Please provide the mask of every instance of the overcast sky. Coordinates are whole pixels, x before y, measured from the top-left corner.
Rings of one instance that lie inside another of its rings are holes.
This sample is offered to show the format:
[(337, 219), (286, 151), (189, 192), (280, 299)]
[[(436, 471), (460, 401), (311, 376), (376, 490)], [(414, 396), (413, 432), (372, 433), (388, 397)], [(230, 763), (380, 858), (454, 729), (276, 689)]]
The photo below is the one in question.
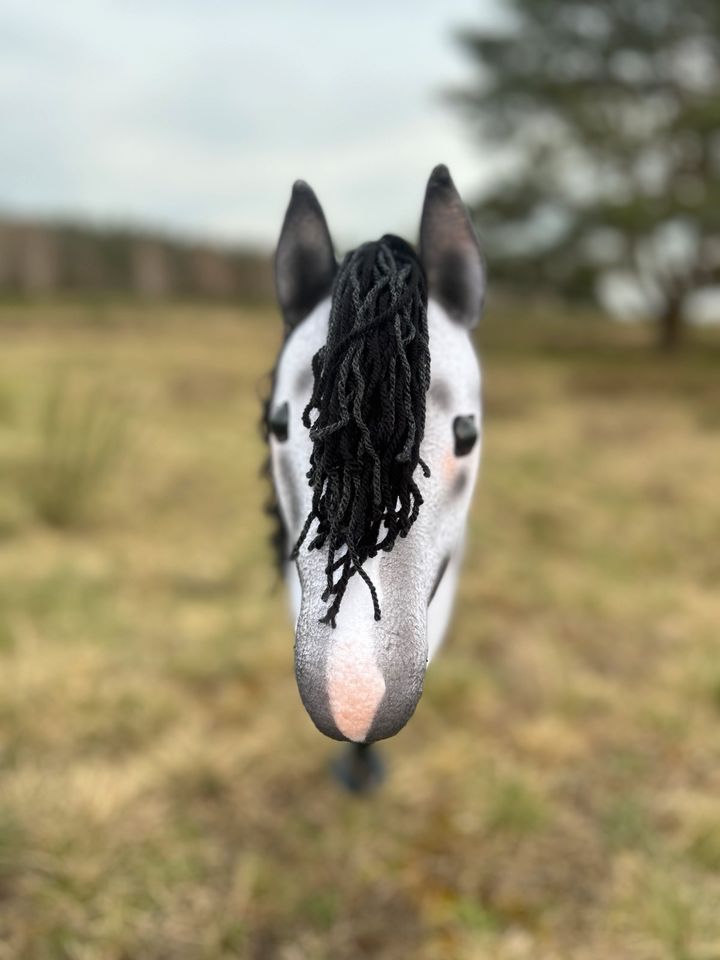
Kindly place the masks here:
[(484, 176), (481, 155), (458, 116), (441, 101), (441, 91), (468, 76), (468, 67), (451, 40), (454, 28), (492, 19), (493, 0), (264, 0), (1, 0), (0, 11), (0, 209), (29, 214), (80, 215), (102, 221), (131, 221), (236, 241), (274, 242), (293, 180), (302, 176), (315, 187), (340, 242), (355, 242), (389, 230), (414, 233), (426, 177), (436, 162), (447, 162), (461, 190), (471, 196)]

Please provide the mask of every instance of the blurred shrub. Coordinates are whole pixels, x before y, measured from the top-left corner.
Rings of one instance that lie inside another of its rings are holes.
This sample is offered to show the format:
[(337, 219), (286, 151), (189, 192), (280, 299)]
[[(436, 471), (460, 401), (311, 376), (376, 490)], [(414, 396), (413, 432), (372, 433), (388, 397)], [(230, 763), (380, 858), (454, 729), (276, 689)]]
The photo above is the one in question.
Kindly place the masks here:
[(36, 516), (44, 522), (58, 528), (69, 528), (80, 525), (87, 520), (113, 473), (125, 445), (126, 425), (124, 414), (107, 394), (98, 389), (80, 391), (72, 389), (67, 382), (58, 380), (49, 388), (41, 408), (38, 450), (28, 465), (26, 481), (26, 496)]

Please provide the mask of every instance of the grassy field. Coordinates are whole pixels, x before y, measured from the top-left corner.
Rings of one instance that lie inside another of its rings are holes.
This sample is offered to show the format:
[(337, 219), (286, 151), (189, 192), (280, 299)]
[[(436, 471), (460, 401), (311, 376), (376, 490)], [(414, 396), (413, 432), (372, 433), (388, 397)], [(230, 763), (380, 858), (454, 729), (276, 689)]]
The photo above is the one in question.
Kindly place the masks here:
[(391, 775), (379, 793), (362, 800), (342, 793), (326, 770), (338, 747), (316, 733), (300, 704), (292, 673), (292, 637), (266, 545), (257, 398), (280, 336), (272, 313), (189, 307), (66, 306), (0, 307), (0, 960), (355, 960), (662, 960), (718, 960), (720, 948), (720, 342), (707, 340), (674, 359), (661, 359), (644, 345), (645, 332), (592, 323), (492, 316), (481, 336), (486, 379), (485, 456), (456, 618), (444, 652), (430, 671), (419, 710), (405, 731), (382, 747)]

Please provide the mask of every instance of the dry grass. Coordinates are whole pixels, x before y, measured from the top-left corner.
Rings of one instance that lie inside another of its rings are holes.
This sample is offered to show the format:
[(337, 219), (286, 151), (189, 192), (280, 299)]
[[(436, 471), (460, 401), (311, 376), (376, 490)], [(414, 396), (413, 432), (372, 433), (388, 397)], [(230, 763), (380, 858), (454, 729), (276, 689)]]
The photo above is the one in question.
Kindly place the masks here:
[[(279, 337), (271, 314), (188, 308), (149, 310), (63, 306), (1, 308), (0, 447), (0, 960), (264, 960), (398, 960), (559, 960), (709, 960), (720, 957), (720, 590), (720, 375), (718, 343), (668, 362), (643, 351), (639, 332), (502, 319), (485, 329), (487, 418), (484, 468), (456, 621), (446, 649), (429, 674), (424, 699), (409, 728), (385, 747), (390, 781), (372, 800), (342, 794), (325, 771), (336, 746), (318, 736), (300, 707), (292, 674), (292, 642), (265, 545), (256, 394)], [(102, 506), (84, 525), (60, 532), (38, 522), (24, 486), (44, 398), (59, 370), (83, 390), (103, 389), (127, 411), (128, 452), (103, 479)]]

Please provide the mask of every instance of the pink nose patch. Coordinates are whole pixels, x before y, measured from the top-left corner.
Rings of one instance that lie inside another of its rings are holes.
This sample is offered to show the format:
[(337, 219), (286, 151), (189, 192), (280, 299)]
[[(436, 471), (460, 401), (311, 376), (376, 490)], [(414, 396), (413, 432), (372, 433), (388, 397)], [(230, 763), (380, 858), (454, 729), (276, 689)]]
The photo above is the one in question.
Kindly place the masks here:
[(371, 642), (367, 639), (363, 642), (346, 637), (339, 637), (333, 644), (327, 663), (327, 679), (329, 703), (337, 729), (348, 739), (357, 742), (362, 742), (369, 731), (385, 691), (385, 682), (376, 662)]

